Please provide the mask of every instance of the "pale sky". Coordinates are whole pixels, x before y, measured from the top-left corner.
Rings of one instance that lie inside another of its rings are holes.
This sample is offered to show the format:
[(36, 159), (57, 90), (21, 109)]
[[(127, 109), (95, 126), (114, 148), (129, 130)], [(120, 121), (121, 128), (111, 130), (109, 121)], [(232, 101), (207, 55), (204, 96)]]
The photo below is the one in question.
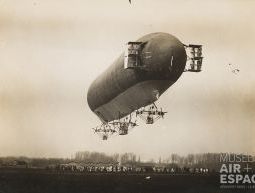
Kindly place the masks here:
[[(220, 0), (216, 1), (196, 0), (133, 0), (131, 6), (127, 0), (96, 0), (92, 1), (78, 0), (0, 0), (0, 156), (21, 155), (36, 157), (69, 157), (77, 151), (96, 151), (110, 153), (134, 152), (141, 155), (143, 159), (166, 157), (172, 153), (182, 154), (208, 152), (220, 152), (255, 153), (255, 87), (254, 64), (255, 26), (254, 19), (255, 1), (250, 0)], [(135, 128), (126, 136), (118, 136), (111, 138), (107, 141), (103, 141), (90, 129), (101, 123), (98, 117), (89, 109), (86, 98), (87, 91), (92, 81), (112, 63), (122, 53), (126, 42), (135, 40), (142, 36), (154, 32), (165, 32), (174, 35), (184, 43), (202, 44), (204, 56), (203, 71), (199, 73), (184, 73), (178, 81), (161, 96), (157, 104), (168, 112), (164, 119), (157, 122), (153, 125), (147, 125), (139, 121), (140, 126)], [(240, 74), (234, 75), (227, 64), (231, 63), (240, 69)]]

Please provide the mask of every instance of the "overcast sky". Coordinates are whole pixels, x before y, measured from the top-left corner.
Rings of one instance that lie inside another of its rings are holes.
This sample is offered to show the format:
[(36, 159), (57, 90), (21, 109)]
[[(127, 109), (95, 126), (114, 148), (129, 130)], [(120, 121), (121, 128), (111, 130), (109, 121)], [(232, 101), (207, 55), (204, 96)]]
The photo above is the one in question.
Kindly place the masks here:
[[(0, 0), (0, 156), (21, 155), (36, 157), (69, 157), (77, 151), (97, 151), (109, 153), (120, 152), (133, 152), (141, 155), (142, 159), (166, 157), (172, 153), (184, 154), (206, 152), (242, 152), (255, 153), (255, 86), (255, 67), (254, 63), (255, 27), (254, 19), (255, 1), (241, 0), (220, 0), (216, 1), (194, 0), (133, 0), (131, 6), (127, 0), (96, 0), (92, 1), (78, 0), (8, 0)], [(90, 111), (86, 98), (88, 88), (93, 80), (111, 64), (120, 54), (123, 50), (126, 42), (135, 40), (142, 36), (153, 32), (166, 32), (174, 35), (184, 43), (202, 44), (204, 56), (203, 71), (199, 73), (184, 73), (178, 81), (161, 96), (157, 104), (168, 112), (164, 119), (157, 122), (153, 125), (146, 125), (140, 121), (139, 126), (135, 128), (126, 136), (116, 136), (104, 142), (90, 129), (100, 123), (98, 117)], [(241, 70), (237, 76), (230, 71), (229, 62)]]

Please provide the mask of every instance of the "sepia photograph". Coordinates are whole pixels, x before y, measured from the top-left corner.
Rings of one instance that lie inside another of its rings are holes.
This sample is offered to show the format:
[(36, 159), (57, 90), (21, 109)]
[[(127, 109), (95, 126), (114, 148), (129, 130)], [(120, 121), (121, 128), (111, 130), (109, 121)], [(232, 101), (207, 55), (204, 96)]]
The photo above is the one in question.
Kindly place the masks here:
[(0, 0), (0, 193), (255, 193), (255, 67), (254, 63), (255, 27), (253, 20), (255, 13), (255, 0), (115, 0), (21, 0)]

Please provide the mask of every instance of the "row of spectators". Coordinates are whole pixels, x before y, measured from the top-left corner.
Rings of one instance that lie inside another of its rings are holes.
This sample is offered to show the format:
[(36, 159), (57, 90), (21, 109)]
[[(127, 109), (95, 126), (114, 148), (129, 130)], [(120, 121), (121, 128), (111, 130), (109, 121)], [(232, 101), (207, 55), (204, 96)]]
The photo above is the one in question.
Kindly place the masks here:
[(204, 173), (213, 172), (206, 168), (191, 168), (183, 167), (185, 168), (175, 167), (168, 167), (148, 166), (129, 166), (109, 165), (83, 165), (75, 163), (71, 163), (67, 164), (51, 165), (47, 166), (47, 169), (51, 171), (68, 172), (119, 172), (132, 172), (143, 173), (147, 172), (164, 173)]

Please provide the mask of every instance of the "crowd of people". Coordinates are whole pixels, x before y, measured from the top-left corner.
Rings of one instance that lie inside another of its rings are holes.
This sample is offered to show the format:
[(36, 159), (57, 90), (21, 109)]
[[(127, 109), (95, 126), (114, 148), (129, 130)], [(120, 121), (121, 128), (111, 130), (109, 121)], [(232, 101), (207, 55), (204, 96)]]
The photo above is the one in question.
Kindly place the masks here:
[(206, 168), (189, 168), (185, 167), (181, 168), (182, 167), (176, 167), (156, 166), (134, 166), (106, 165), (99, 165), (101, 164), (95, 165), (97, 164), (91, 165), (85, 165), (74, 163), (70, 163), (68, 164), (50, 165), (46, 167), (47, 170), (63, 172), (102, 172), (107, 173), (114, 172), (116, 173), (121, 172), (142, 173), (146, 173), (150, 172), (155, 173), (203, 173), (213, 172)]

